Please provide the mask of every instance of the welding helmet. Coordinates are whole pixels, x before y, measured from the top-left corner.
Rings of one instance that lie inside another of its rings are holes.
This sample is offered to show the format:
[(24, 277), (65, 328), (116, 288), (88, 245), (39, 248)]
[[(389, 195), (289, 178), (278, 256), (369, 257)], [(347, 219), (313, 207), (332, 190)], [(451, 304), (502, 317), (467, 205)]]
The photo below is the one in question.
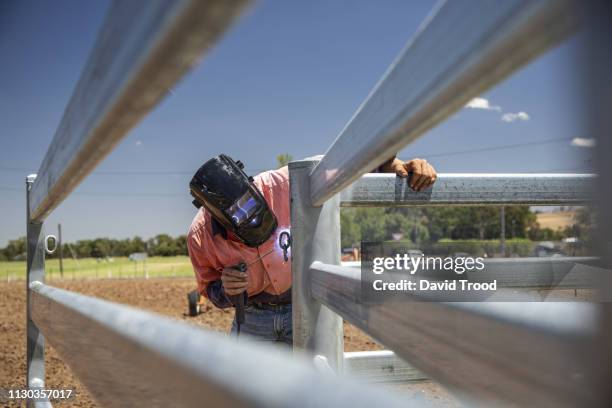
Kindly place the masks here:
[(194, 197), (193, 204), (199, 209), (202, 205), (207, 209), (217, 222), (230, 231), (243, 243), (250, 247), (257, 247), (266, 241), (277, 228), (277, 220), (260, 191), (254, 186), (252, 177), (248, 177), (243, 170), (243, 164), (239, 161), (235, 161), (224, 153), (207, 161), (197, 170), (190, 183), (190, 193)]

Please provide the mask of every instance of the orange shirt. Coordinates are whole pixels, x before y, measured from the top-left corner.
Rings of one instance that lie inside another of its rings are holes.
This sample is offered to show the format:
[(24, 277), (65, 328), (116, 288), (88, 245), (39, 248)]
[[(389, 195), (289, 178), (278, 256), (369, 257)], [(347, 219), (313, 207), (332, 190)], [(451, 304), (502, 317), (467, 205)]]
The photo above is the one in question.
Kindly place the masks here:
[(267, 241), (257, 248), (252, 248), (230, 239), (226, 239), (220, 234), (213, 234), (211, 224), (211, 217), (208, 211), (203, 207), (199, 209), (190, 226), (187, 238), (187, 246), (198, 284), (198, 288), (201, 294), (206, 296), (206, 288), (210, 282), (220, 279), (223, 268), (235, 265), (242, 261), (248, 264), (263, 255), (272, 250), (272, 252), (248, 267), (249, 281), (247, 292), (249, 296), (264, 292), (274, 295), (279, 295), (291, 288), (291, 261), (284, 262), (283, 252), (278, 245), (278, 237), (281, 232), (290, 229), (289, 187), (288, 166), (278, 169), (261, 173), (254, 177), (254, 184), (263, 195), (271, 210), (275, 214), (278, 224), (277, 229)]

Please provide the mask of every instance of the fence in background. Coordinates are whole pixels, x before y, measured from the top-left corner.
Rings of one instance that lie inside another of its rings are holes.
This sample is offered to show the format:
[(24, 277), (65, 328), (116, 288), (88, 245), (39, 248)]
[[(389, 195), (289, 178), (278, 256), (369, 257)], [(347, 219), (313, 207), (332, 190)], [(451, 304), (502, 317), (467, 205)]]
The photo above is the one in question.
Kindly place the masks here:
[[(343, 348), (343, 318), (393, 350), (395, 354), (368, 353), (362, 356), (351, 356), (349, 372), (359, 363), (359, 376), (380, 379), (424, 378), (422, 373), (412, 371), (399, 357), (450, 388), (487, 402), (542, 406), (574, 406), (581, 401), (589, 401), (591, 397), (584, 356), (576, 351), (586, 347), (595, 331), (596, 307), (591, 304), (545, 303), (451, 303), (417, 302), (424, 299), (406, 292), (406, 301), (372, 305), (364, 302), (359, 268), (340, 266), (338, 258), (340, 253), (339, 207), (352, 205), (385, 206), (420, 205), (430, 200), (435, 204), (501, 204), (520, 203), (531, 204), (547, 202), (561, 204), (589, 202), (591, 195), (591, 177), (560, 175), (503, 175), (478, 177), (474, 175), (440, 175), (439, 180), (426, 192), (416, 193), (408, 191), (405, 182), (392, 175), (366, 175), (340, 194), (335, 195), (320, 207), (311, 206), (308, 181), (318, 161), (302, 161), (290, 163), (293, 249), (294, 345), (310, 349), (316, 355), (323, 355), (331, 366), (341, 371), (345, 356)], [(557, 288), (583, 288), (595, 285), (599, 270), (597, 258), (547, 258), (486, 259), (486, 279), (496, 278), (499, 286), (542, 288), (558, 282)], [(465, 278), (473, 282), (480, 281), (475, 273)], [(577, 373), (582, 373), (579, 381), (569, 379)]]
[[(596, 404), (603, 388), (593, 357), (607, 345), (595, 341), (608, 317), (597, 304), (518, 303), (474, 304), (407, 303), (369, 307), (361, 300), (357, 272), (340, 266), (339, 209), (341, 205), (415, 205), (471, 203), (583, 203), (598, 180), (584, 175), (553, 176), (549, 175), (445, 175), (427, 192), (413, 193), (392, 176), (361, 176), (461, 107), (472, 98), (571, 33), (577, 23), (569, 1), (451, 1), (440, 4), (403, 51), (320, 162), (304, 161), (290, 163), (293, 245), (292, 252), (295, 347), (315, 355), (315, 366), (324, 368), (324, 374), (315, 370), (312, 361), (244, 341), (239, 342), (135, 309), (44, 285), (45, 251), (44, 219), (163, 97), (215, 41), (240, 12), (246, 1), (135, 1), (114, 3), (56, 134), (37, 175), (27, 178), (27, 387), (44, 387), (44, 342), (47, 337), (96, 400), (107, 406), (195, 406), (204, 403), (226, 406), (384, 406), (427, 405), (421, 399), (391, 394), (335, 377), (330, 371), (357, 373), (374, 381), (399, 379), (398, 375), (388, 375), (387, 367), (404, 367), (400, 356), (468, 400), (497, 401), (534, 406), (563, 406)], [(342, 317), (353, 323), (396, 352), (343, 353)], [(30, 400), (30, 406), (51, 406), (47, 400)], [(273, 373), (274, 382), (261, 372)]]
[[(189, 257), (183, 256), (179, 258), (175, 257), (161, 258), (156, 256), (145, 260), (130, 261), (127, 257), (115, 258), (96, 258), (64, 259), (64, 270), (63, 277), (56, 259), (46, 261), (45, 274), (45, 280), (105, 279), (138, 279), (187, 277), (193, 279), (193, 270)], [(16, 281), (23, 281), (26, 277), (26, 262), (12, 261), (8, 262), (0, 262), (0, 279), (7, 282)]]

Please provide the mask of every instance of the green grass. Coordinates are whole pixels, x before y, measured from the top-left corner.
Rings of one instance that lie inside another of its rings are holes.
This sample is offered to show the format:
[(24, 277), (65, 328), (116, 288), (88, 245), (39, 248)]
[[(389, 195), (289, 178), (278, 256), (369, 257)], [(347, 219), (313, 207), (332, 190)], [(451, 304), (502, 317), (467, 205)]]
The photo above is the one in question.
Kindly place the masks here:
[[(104, 259), (86, 258), (77, 260), (71, 259), (64, 259), (64, 279), (99, 278), (140, 278), (145, 277), (145, 267), (148, 277), (195, 277), (189, 258), (185, 256), (176, 256), (174, 257), (151, 257), (144, 261), (131, 261), (126, 257), (116, 257), (108, 260)], [(1, 261), (0, 266), (0, 281), (25, 279), (26, 271), (26, 261)], [(60, 279), (59, 259), (51, 259), (45, 261), (46, 280)]]

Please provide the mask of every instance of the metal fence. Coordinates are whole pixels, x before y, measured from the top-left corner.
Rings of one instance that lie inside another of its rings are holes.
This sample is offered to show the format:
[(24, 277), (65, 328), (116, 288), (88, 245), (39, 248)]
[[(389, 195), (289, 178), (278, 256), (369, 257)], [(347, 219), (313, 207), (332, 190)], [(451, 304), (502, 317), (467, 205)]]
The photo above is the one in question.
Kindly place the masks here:
[[(381, 205), (580, 203), (588, 201), (599, 180), (587, 175), (442, 175), (432, 189), (418, 194), (407, 189), (405, 183), (389, 175), (363, 175), (465, 104), (469, 100), (568, 35), (579, 24), (570, 1), (451, 1), (441, 3), (406, 47), (319, 163), (308, 160), (290, 163), (291, 195), (294, 347), (316, 358), (291, 355), (246, 341), (240, 342), (136, 309), (58, 289), (44, 284), (45, 217), (85, 178), (139, 120), (143, 118), (222, 33), (244, 7), (246, 1), (212, 1), (184, 0), (115, 2), (37, 176), (27, 178), (27, 387), (44, 387), (44, 343), (47, 338), (98, 402), (106, 406), (198, 406), (205, 403), (226, 406), (418, 406), (427, 404), (416, 396), (398, 396), (336, 377), (333, 372), (359, 373), (373, 381), (397, 380), (401, 376), (384, 369), (392, 366), (414, 378), (402, 357), (467, 400), (483, 404), (495, 402), (534, 406), (598, 405), (605, 387), (596, 357), (609, 346), (598, 338), (609, 338), (610, 312), (597, 304), (541, 303), (401, 303), (370, 307), (361, 300), (358, 270), (340, 266), (340, 206)], [(395, 352), (344, 353), (342, 318), (354, 324)], [(537, 260), (522, 259), (515, 273), (527, 270), (537, 287)], [(559, 264), (556, 268), (584, 285), (589, 273)], [(30, 405), (49, 406), (48, 400), (30, 400)], [(591, 260), (575, 259), (572, 264), (588, 264)], [(510, 270), (500, 264), (495, 269), (503, 274)]]

